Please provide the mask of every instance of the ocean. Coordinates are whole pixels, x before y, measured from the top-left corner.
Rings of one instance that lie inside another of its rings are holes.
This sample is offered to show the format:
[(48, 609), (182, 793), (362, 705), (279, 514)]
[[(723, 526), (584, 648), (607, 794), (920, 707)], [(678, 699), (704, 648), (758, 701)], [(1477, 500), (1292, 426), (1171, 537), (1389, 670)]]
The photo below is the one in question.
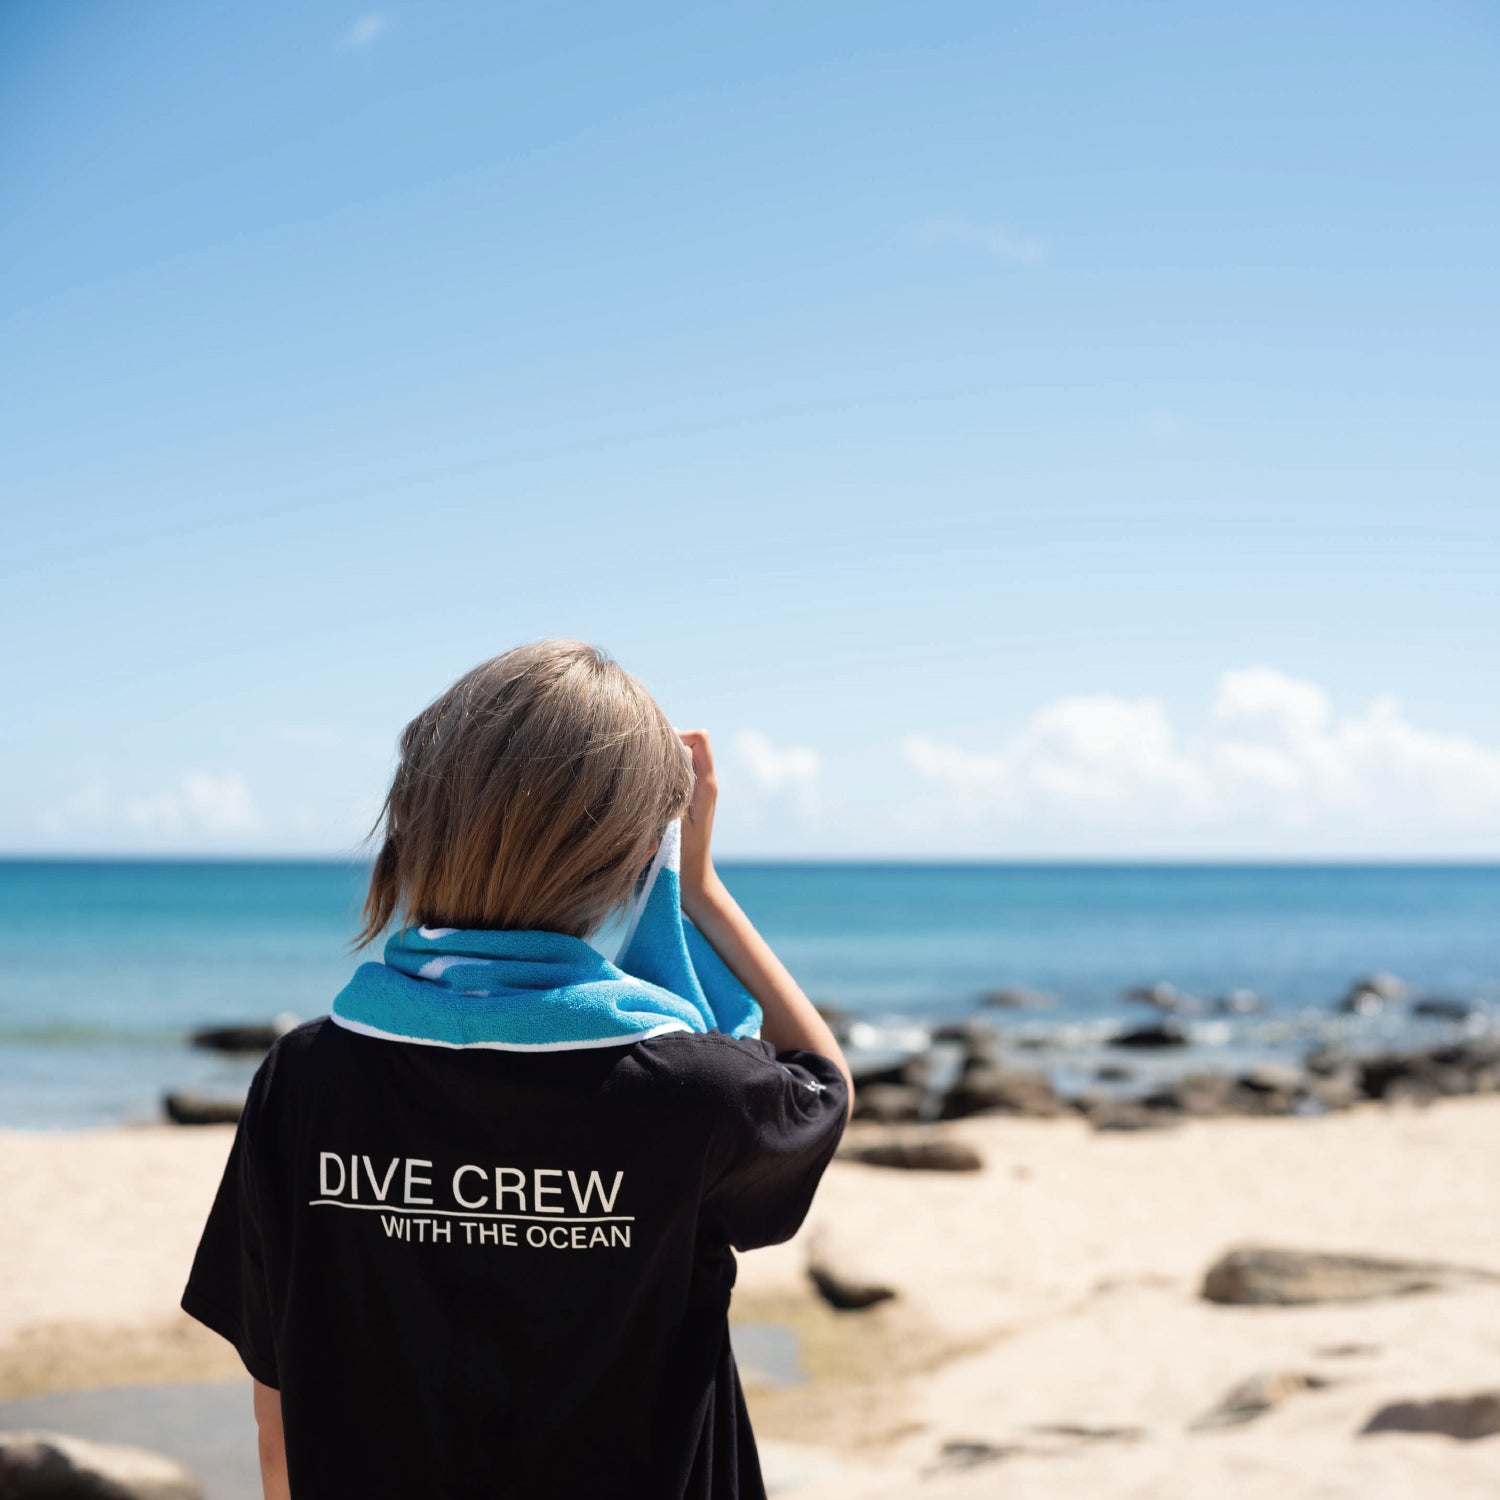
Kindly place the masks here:
[[(1204, 1000), (1189, 1060), (1211, 1066), (1291, 1053), (1328, 1037), (1397, 1046), (1500, 1024), (1500, 865), (1381, 864), (896, 864), (725, 862), (723, 879), (813, 999), (858, 1018), (853, 1040), (872, 1051), (907, 1042), (928, 1025), (983, 1014), (1065, 1086), (1088, 1078), (1116, 1029), (1156, 1020), (1154, 1009), (1123, 997), (1128, 988), (1163, 981)], [(242, 1091), (256, 1062), (191, 1048), (185, 1038), (199, 1026), (323, 1014), (355, 965), (380, 951), (348, 952), (365, 881), (365, 867), (340, 861), (0, 860), (0, 895), (10, 937), (0, 996), (0, 1127), (57, 1128), (159, 1120), (164, 1090)], [(1335, 1007), (1355, 979), (1375, 971), (1400, 975), (1416, 995), (1474, 1002), (1467, 1022), (1419, 1022), (1404, 1003), (1373, 1017), (1339, 1017)], [(1018, 1009), (981, 1006), (985, 993), (1014, 986), (1048, 993), (1048, 1004)], [(1251, 1016), (1216, 1016), (1210, 1001), (1234, 990), (1254, 990), (1265, 1008)], [(1162, 1066), (1132, 1055), (1132, 1067)]]

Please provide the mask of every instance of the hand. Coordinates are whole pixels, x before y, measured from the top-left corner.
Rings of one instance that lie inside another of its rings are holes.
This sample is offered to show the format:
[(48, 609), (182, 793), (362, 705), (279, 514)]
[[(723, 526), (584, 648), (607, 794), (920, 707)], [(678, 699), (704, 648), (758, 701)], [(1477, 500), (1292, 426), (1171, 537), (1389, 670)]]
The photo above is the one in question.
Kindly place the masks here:
[(695, 779), (690, 809), (682, 821), (680, 876), (683, 905), (691, 916), (693, 906), (706, 898), (717, 883), (710, 847), (711, 833), (717, 798), (717, 783), (710, 740), (706, 730), (681, 731), (680, 737), (691, 755)]

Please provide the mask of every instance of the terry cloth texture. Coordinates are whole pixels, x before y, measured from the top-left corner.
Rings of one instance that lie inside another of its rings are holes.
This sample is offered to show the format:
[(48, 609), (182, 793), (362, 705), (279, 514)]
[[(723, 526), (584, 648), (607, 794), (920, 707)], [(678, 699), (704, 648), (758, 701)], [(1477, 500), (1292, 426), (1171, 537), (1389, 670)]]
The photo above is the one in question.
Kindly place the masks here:
[[(255, 1379), (280, 1390), (292, 1495), (355, 1500), (764, 1500), (765, 1488), (728, 1326), (737, 1252), (786, 1241), (799, 1230), (845, 1129), (849, 1089), (835, 1062), (813, 1051), (775, 1049), (716, 966), (704, 962), (680, 916), (668, 851), (655, 872), (664, 911), (642, 887), (634, 930), (613, 967), (572, 947), (436, 952), (397, 945), (397, 980), (353, 984), (339, 996), (339, 1014), (308, 1021), (279, 1039), (256, 1071), (182, 1297), (182, 1308), (230, 1341)], [(562, 992), (573, 1000), (550, 1017), (546, 998)], [(422, 967), (449, 958), (430, 980)]]
[(735, 1037), (759, 1037), (763, 1015), (758, 1004), (682, 912), (680, 896), (681, 821), (670, 823), (632, 901), (619, 954), (612, 963), (586, 940), (548, 931), (412, 927), (393, 934), (384, 948), (384, 961), (361, 964), (332, 1004), (332, 1019), (349, 1029), (391, 1039), (419, 1040), (442, 1046), (534, 1050), (616, 1045), (674, 1031), (719, 1031)]

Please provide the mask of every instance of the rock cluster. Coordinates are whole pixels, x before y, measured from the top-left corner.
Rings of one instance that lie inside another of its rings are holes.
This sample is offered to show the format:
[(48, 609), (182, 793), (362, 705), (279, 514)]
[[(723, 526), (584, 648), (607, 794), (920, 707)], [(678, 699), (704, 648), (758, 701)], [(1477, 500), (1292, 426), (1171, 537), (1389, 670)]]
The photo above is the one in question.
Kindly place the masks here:
[(50, 1431), (0, 1432), (0, 1496), (8, 1500), (202, 1500), (203, 1490), (195, 1477), (181, 1465), (161, 1455), (128, 1445), (97, 1443)]

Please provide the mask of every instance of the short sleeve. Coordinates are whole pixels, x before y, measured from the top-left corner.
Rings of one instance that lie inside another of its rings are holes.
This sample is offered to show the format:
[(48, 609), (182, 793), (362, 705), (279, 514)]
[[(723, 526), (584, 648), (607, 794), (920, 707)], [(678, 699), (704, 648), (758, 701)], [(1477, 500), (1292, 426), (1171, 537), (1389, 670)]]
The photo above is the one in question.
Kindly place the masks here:
[(232, 1343), (252, 1377), (270, 1387), (279, 1388), (255, 1168), (255, 1148), (261, 1101), (272, 1063), (269, 1056), (254, 1077), (235, 1133), (227, 1161), (198, 1246), (180, 1302), (181, 1309)]
[(750, 1042), (752, 1068), (736, 1090), (720, 1126), (711, 1177), (703, 1199), (703, 1222), (709, 1233), (740, 1251), (791, 1240), (805, 1220), (817, 1187), (842, 1138), (848, 1114), (849, 1086), (839, 1066), (822, 1054), (797, 1048), (774, 1052), (766, 1042)]

